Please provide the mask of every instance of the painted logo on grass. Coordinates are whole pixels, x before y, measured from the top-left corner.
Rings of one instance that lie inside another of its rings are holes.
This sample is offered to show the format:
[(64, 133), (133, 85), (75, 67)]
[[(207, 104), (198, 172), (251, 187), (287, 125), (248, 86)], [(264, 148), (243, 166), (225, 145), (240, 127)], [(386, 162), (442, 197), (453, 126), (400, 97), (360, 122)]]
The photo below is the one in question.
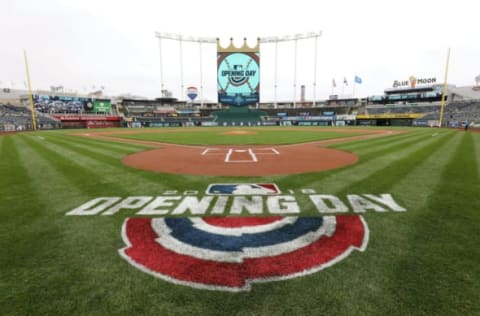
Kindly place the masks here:
[(280, 193), (280, 191), (276, 184), (270, 183), (239, 183), (231, 184), (233, 183), (221, 184), (210, 184), (207, 189), (206, 193), (210, 195), (275, 195)]
[[(407, 212), (389, 193), (373, 194), (347, 194), (340, 196), (318, 192), (314, 188), (287, 189), (282, 193), (275, 183), (215, 183), (209, 185), (202, 195), (198, 189), (182, 191), (166, 190), (154, 196), (96, 197), (67, 212), (67, 216), (114, 216), (127, 212), (146, 217), (127, 218), (122, 225), (122, 237), (126, 246), (119, 250), (120, 255), (131, 264), (144, 272), (170, 282), (202, 289), (219, 290), (236, 292), (249, 290), (254, 283), (282, 280), (310, 274), (330, 266), (345, 258), (355, 250), (365, 251), (369, 238), (368, 226), (360, 214), (368, 213)], [(319, 216), (302, 217), (300, 213), (318, 211)], [(167, 218), (165, 216), (184, 216)]]
[(361, 215), (351, 216), (294, 217), (216, 217), (194, 218), (129, 218), (124, 221), (122, 232), (123, 239), (127, 246), (119, 251), (122, 257), (140, 270), (173, 283), (186, 285), (196, 288), (230, 291), (245, 291), (251, 288), (252, 283), (287, 279), (310, 274), (332, 265), (348, 256), (354, 249), (364, 251), (368, 242), (368, 228)]

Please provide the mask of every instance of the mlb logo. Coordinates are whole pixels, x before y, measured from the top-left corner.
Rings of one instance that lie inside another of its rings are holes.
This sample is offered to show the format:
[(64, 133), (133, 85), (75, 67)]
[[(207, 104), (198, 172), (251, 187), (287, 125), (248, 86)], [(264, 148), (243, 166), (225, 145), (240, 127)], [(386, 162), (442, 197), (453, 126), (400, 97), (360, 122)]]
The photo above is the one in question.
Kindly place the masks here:
[(276, 184), (270, 183), (239, 183), (235, 184), (210, 184), (207, 189), (206, 193), (209, 195), (276, 195), (280, 193), (280, 191)]

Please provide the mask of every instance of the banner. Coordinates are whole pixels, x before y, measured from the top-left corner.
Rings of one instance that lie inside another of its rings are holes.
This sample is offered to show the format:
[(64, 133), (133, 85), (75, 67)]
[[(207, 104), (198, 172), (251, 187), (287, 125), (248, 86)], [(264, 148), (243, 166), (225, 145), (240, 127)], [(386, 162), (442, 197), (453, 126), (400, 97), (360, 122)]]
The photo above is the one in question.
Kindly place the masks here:
[[(68, 96), (48, 95), (42, 95), (34, 94), (33, 98), (35, 109), (42, 112), (82, 112), (80, 111), (89, 112), (104, 112), (109, 113), (111, 110), (111, 100), (101, 100), (85, 97)], [(95, 104), (97, 105), (95, 110)]]

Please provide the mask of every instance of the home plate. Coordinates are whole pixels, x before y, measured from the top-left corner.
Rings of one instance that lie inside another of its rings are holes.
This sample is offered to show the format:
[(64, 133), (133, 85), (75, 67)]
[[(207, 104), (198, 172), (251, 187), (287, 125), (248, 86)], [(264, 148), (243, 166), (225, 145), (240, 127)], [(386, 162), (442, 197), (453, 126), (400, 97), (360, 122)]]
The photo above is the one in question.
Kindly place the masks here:
[(232, 163), (232, 162), (236, 163), (240, 163), (249, 162), (249, 163), (258, 161), (256, 156), (251, 148), (247, 149), (229, 149), (225, 157), (225, 162)]

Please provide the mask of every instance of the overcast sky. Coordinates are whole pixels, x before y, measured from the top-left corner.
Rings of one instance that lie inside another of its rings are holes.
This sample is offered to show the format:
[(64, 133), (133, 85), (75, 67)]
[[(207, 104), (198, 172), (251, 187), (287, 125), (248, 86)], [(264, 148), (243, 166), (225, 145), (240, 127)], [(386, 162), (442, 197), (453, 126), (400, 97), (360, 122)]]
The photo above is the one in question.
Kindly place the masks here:
[[(422, 79), (434, 77), (443, 82), (448, 46), (452, 49), (448, 82), (458, 86), (475, 84), (474, 78), (480, 73), (480, 43), (478, 39), (478, 7), (473, 0), (437, 1), (403, 0), (399, 1), (349, 0), (322, 1), (306, 0), (284, 1), (191, 1), (187, 0), (157, 1), (137, 0), (131, 1), (71, 0), (2, 0), (0, 11), (0, 87), (24, 88), (25, 78), (23, 49), (27, 50), (33, 89), (47, 89), (53, 85), (63, 85), (65, 89), (86, 92), (103, 85), (108, 95), (127, 93), (153, 98), (160, 96), (160, 77), (159, 44), (155, 36), (156, 31), (206, 37), (219, 37), (225, 45), (232, 36), (239, 45), (246, 36), (253, 45), (257, 37), (289, 35), (320, 30), (324, 33), (318, 40), (317, 84), (316, 97), (325, 100), (332, 92), (332, 78), (338, 86), (332, 93), (362, 97), (374, 94), (380, 94), (396, 80), (408, 80), (410, 74)], [(294, 73), (293, 42), (278, 45), (278, 100), (291, 100), (293, 96)], [(297, 68), (297, 98), (301, 84), (306, 85), (306, 99), (312, 99), (314, 77), (314, 40), (298, 41)], [(180, 92), (179, 42), (162, 40), (165, 86), (183, 100), (186, 92)], [(261, 101), (271, 101), (274, 97), (274, 44), (263, 44), (261, 48)], [(203, 82), (205, 99), (216, 100), (216, 45), (203, 45)], [(184, 86), (200, 86), (199, 45), (184, 43), (183, 48)], [(363, 82), (354, 86), (353, 79), (356, 74)], [(345, 76), (349, 86), (341, 85)]]

